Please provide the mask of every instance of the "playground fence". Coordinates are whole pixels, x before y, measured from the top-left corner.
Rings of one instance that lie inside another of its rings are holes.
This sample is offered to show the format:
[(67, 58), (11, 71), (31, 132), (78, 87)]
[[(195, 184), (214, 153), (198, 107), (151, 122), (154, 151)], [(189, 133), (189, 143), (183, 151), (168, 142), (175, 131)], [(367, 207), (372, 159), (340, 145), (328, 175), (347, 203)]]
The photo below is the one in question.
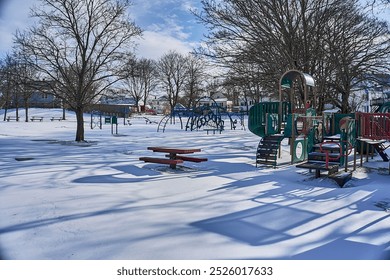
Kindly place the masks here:
[(357, 115), (360, 125), (360, 137), (375, 140), (381, 140), (383, 139), (390, 140), (390, 113), (358, 113)]

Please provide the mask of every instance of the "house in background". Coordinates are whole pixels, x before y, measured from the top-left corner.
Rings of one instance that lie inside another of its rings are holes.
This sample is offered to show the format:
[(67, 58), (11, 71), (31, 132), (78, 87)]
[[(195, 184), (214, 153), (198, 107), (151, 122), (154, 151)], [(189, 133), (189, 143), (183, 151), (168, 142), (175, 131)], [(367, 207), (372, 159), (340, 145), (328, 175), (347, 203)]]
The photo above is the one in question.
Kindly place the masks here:
[(234, 105), (232, 110), (235, 112), (249, 112), (249, 109), (257, 102), (252, 98), (246, 98), (240, 97), (238, 100), (238, 105), (235, 106)]
[(46, 92), (40, 92), (36, 91), (31, 94), (31, 95), (29, 99), (29, 106), (31, 107), (50, 108), (60, 108), (62, 103), (60, 99), (54, 96), (54, 94)]
[(149, 105), (148, 103), (149, 109), (150, 109), (154, 111), (158, 114), (165, 114), (169, 113), (169, 101), (167, 96), (152, 96), (149, 100)]
[(228, 111), (229, 110), (231, 110), (232, 104), (232, 102), (228, 100), (228, 99), (224, 94), (220, 93), (212, 93), (210, 97), (206, 96), (202, 98), (199, 99), (199, 104), (196, 105), (199, 106), (211, 106), (211, 107), (216, 105)]
[(97, 104), (92, 104), (90, 110), (93, 111), (98, 111), (105, 114), (111, 115), (115, 115), (119, 117), (129, 117), (133, 113), (137, 113), (137, 108), (135, 104), (135, 100), (131, 97), (127, 97), (124, 95), (117, 94), (119, 95), (102, 96)]
[(375, 112), (385, 103), (390, 101), (390, 75), (384, 74), (382, 75), (376, 75), (375, 78), (377, 82), (370, 81), (365, 83), (360, 86), (360, 90), (358, 90), (355, 94), (358, 100), (357, 111), (366, 112)]

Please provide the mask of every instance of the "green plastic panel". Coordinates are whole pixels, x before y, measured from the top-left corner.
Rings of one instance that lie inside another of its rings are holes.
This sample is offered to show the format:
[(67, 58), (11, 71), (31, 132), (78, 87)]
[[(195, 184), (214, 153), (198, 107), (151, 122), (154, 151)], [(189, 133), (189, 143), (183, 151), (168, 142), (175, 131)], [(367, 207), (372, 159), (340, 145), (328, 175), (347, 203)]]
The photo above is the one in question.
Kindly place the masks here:
[[(248, 125), (249, 130), (256, 135), (263, 137), (268, 134), (269, 135), (266, 131), (267, 114), (279, 114), (279, 102), (262, 102), (256, 104), (252, 106), (249, 112)], [(286, 121), (287, 117), (287, 114), (291, 113), (291, 105), (287, 102), (282, 102), (282, 122)], [(275, 130), (273, 134), (274, 134), (279, 132)], [(278, 121), (280, 121), (279, 119), (278, 117)]]

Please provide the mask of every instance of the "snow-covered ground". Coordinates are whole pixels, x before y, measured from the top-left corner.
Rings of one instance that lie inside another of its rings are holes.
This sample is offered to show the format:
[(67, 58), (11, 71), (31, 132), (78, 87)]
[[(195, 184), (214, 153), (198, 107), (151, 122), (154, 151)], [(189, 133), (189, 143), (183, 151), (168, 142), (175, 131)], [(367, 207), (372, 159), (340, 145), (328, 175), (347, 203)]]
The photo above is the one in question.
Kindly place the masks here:
[[(325, 176), (314, 180), (314, 174), (285, 163), (276, 169), (255, 166), (255, 151), (259, 138), (246, 129), (226, 130), (221, 134), (208, 135), (203, 131), (188, 132), (181, 130), (179, 124), (167, 126), (165, 133), (157, 132), (157, 123), (147, 124), (142, 117), (133, 118), (131, 126), (119, 124), (118, 135), (111, 135), (111, 125), (103, 125), (103, 129), (90, 129), (90, 117), (86, 114), (85, 123), (87, 143), (79, 144), (74, 142), (76, 123), (74, 114), (68, 112), (66, 121), (50, 121), (51, 116), (61, 116), (61, 110), (30, 109), (30, 116), (44, 116), (43, 122), (2, 122), (4, 111), (0, 111), (0, 254), (3, 259), (138, 259), (142, 260), (159, 259), (390, 259), (390, 213), (377, 206), (378, 202), (390, 203), (390, 178), (387, 164), (376, 157), (354, 172), (353, 178), (343, 189)], [(201, 148), (200, 156), (209, 158), (207, 162), (185, 163), (185, 167), (172, 170), (166, 166), (138, 161), (140, 156), (162, 156), (145, 149), (149, 146), (165, 146)], [(283, 158), (288, 160), (288, 145), (284, 143)], [(161, 116), (147, 116), (158, 122)]]

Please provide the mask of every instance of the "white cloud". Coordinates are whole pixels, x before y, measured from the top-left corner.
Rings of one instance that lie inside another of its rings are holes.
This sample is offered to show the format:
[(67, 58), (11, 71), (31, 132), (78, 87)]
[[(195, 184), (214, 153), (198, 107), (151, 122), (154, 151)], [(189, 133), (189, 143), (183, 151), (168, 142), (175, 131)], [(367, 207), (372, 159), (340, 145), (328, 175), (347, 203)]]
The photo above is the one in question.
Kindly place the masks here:
[(150, 31), (144, 31), (143, 38), (138, 41), (137, 55), (141, 57), (153, 59), (158, 60), (163, 55), (172, 50), (176, 51), (183, 54), (187, 54), (193, 50), (197, 43), (193, 42), (188, 42), (181, 40), (169, 35), (158, 32)]
[(140, 24), (144, 30), (143, 39), (138, 41), (138, 49), (137, 54), (140, 56), (154, 59), (158, 59), (170, 50), (175, 50), (181, 53), (186, 54), (193, 50), (198, 44), (199, 38), (198, 30), (199, 26), (196, 25), (194, 18), (190, 13), (190, 9), (195, 9), (199, 2), (195, 0), (139, 0), (134, 2), (135, 4), (133, 12), (136, 24)]
[(2, 20), (0, 20), (0, 36), (1, 40), (0, 47), (0, 53), (5, 53), (11, 50), (12, 45), (13, 41), (13, 37), (12, 33), (9, 32), (9, 30)]
[(161, 24), (154, 24), (148, 27), (148, 31), (158, 32), (165, 35), (174, 37), (180, 40), (187, 40), (190, 38), (191, 34), (187, 32), (185, 32), (185, 30), (184, 26), (180, 25), (177, 20), (174, 16), (170, 17), (165, 18), (163, 23)]
[(32, 5), (36, 3), (36, 0), (24, 1), (26, 0), (13, 0), (11, 1), (7, 1), (2, 8), (0, 20), (0, 54), (3, 54), (7, 52), (11, 51), (12, 46), (13, 42), (13, 34), (18, 30), (24, 30), (32, 21), (29, 17), (29, 12)]
[[(199, 36), (197, 33), (198, 29), (194, 25), (193, 19), (188, 10), (199, 4), (198, 0), (134, 0), (134, 5), (130, 12), (136, 24), (140, 25), (145, 30), (143, 39), (138, 40), (138, 54), (144, 57), (157, 59), (170, 50), (175, 50), (181, 53), (189, 53), (198, 44)], [(0, 56), (11, 50), (13, 39), (13, 35), (18, 28), (22, 30), (32, 23), (28, 16), (30, 7), (34, 4), (40, 3), (38, 0), (8, 0), (2, 9), (2, 14), (0, 17)]]
[(187, 12), (189, 11), (196, 10), (198, 8), (195, 4), (194, 6), (194, 1), (188, 0), (186, 1), (182, 1), (180, 4), (182, 9)]

